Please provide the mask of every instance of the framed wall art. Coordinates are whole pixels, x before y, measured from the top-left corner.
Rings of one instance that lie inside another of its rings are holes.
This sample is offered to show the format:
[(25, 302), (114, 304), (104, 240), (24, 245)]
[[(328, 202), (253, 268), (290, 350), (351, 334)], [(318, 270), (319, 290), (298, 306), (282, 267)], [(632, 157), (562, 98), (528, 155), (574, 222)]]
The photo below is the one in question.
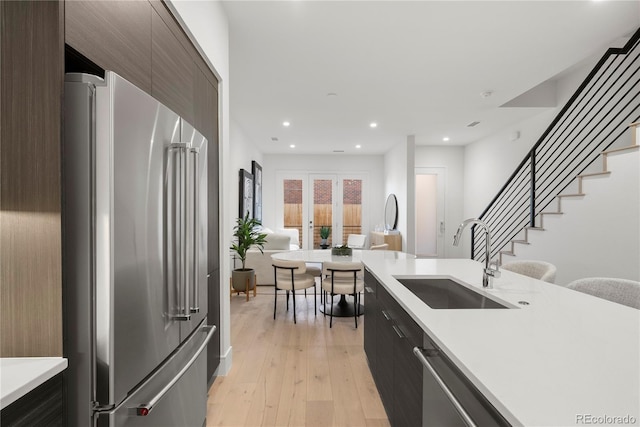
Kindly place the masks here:
[(262, 222), (262, 168), (256, 161), (252, 161), (253, 187), (253, 217), (261, 222)]
[(253, 218), (253, 175), (244, 169), (240, 169), (239, 178), (239, 217), (244, 218), (249, 213), (249, 218)]

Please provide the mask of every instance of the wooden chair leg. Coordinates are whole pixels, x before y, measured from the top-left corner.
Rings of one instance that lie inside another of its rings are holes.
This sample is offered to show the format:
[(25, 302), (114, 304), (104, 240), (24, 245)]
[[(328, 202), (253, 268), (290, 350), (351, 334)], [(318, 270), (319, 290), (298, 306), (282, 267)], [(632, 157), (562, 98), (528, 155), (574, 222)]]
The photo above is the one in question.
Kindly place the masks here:
[(254, 275), (254, 283), (253, 296), (256, 297), (257, 295), (257, 275)]

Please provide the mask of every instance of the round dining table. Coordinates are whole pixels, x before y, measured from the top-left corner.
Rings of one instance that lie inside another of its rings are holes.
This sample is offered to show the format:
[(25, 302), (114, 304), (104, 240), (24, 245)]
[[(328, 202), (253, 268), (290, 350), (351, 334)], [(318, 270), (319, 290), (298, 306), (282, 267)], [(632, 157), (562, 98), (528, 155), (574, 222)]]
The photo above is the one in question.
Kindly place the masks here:
[[(379, 259), (402, 259), (415, 258), (415, 256), (407, 253), (395, 251), (369, 250), (364, 250), (354, 249), (351, 256), (332, 255), (330, 249), (317, 249), (313, 250), (298, 250), (276, 253), (271, 255), (272, 259), (304, 261), (310, 263), (339, 262), (352, 262), (361, 266), (363, 259), (370, 260), (374, 262)], [(342, 293), (338, 302), (333, 305), (333, 316), (338, 317), (354, 317), (354, 304), (349, 304), (346, 300), (346, 296)], [(361, 303), (358, 308), (359, 315), (364, 314), (364, 307)], [(322, 310), (325, 308), (321, 306), (320, 311), (325, 314), (331, 314), (331, 309), (327, 308), (326, 312)]]

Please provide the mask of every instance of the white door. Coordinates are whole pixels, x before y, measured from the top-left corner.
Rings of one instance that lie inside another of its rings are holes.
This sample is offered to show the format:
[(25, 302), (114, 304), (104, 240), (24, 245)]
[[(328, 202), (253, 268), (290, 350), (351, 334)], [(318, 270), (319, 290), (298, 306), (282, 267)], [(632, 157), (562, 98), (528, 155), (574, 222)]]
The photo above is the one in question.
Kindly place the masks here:
[(416, 192), (415, 197), (416, 217), (416, 256), (424, 258), (440, 258), (445, 257), (444, 249), (445, 221), (445, 168), (441, 167), (416, 168), (415, 172)]

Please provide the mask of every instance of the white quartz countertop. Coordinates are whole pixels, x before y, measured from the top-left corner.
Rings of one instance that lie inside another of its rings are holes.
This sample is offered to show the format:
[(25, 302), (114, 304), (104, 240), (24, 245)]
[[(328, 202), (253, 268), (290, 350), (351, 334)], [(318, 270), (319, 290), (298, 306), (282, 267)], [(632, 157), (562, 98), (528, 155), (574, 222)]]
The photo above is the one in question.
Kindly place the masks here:
[(64, 370), (68, 364), (67, 359), (59, 357), (28, 357), (26, 358), (0, 358), (0, 409), (3, 409), (18, 399)]
[[(597, 424), (616, 425), (640, 425), (640, 311), (632, 308), (503, 270), (501, 278), (494, 280), (494, 289), (481, 289), (482, 265), (475, 261), (459, 259), (426, 259), (368, 260), (364, 253), (363, 262), (385, 287), (448, 356), (512, 424), (530, 426), (563, 426)], [(477, 291), (507, 304), (512, 309), (432, 309), (394, 278), (394, 276), (431, 276), (457, 278)], [(520, 305), (519, 301), (526, 301), (529, 305)]]

